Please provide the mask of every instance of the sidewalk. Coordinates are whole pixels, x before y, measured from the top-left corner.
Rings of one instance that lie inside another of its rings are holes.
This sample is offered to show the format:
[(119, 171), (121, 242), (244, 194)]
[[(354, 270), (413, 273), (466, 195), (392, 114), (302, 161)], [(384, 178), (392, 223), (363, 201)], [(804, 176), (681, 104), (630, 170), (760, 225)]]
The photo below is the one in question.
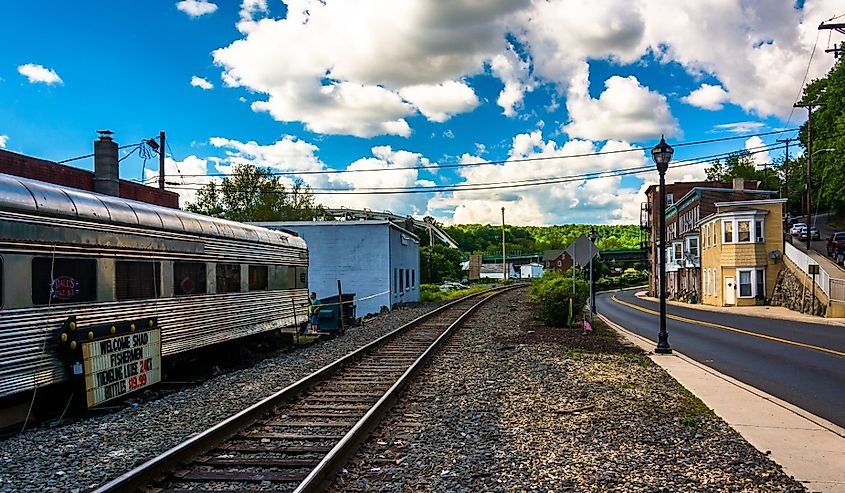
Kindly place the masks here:
[[(696, 310), (722, 313), (745, 316), (758, 317), (809, 323), (845, 327), (845, 321), (838, 319), (834, 319), (814, 316), (797, 312), (784, 307), (776, 306), (758, 306), (722, 307), (699, 304), (693, 304), (670, 300), (667, 300), (667, 304)], [(634, 294), (636, 297), (655, 302), (659, 302), (659, 298), (647, 296), (647, 291), (640, 291)]]
[(701, 400), (757, 449), (765, 453), (770, 451), (770, 457), (783, 467), (784, 471), (803, 483), (810, 492), (845, 492), (845, 429), (752, 387), (720, 373), (677, 352), (670, 355), (656, 355), (651, 353), (655, 343), (629, 331), (599, 315), (604, 321), (624, 335), (629, 341), (649, 352), (649, 357)]

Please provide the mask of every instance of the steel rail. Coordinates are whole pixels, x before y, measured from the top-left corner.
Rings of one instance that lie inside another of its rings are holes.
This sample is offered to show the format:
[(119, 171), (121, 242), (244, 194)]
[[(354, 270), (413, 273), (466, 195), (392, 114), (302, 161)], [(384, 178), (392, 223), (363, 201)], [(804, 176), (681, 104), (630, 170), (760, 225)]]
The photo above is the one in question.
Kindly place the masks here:
[(360, 443), (377, 423), (376, 416), (382, 417), (398, 396), (399, 391), (433, 354), (432, 345), (441, 345), (445, 335), (450, 333), (475, 309), (492, 296), (524, 286), (517, 285), (504, 288), (494, 288), (460, 298), (428, 312), (306, 376), (294, 383), (224, 420), (97, 488), (94, 493), (135, 491), (144, 486), (165, 479), (168, 472), (175, 470), (178, 466), (189, 463), (258, 421), (281, 406), (291, 402), (317, 385), (412, 328), (473, 297), (485, 296), (483, 300), (475, 304), (447, 328), (418, 358), (353, 428), (343, 438), (305, 479), (300, 486), (307, 485), (300, 491), (314, 491), (325, 481), (333, 468), (343, 464), (342, 459), (354, 442)]
[(386, 392), (345, 435), (297, 487), (293, 493), (302, 493), (318, 491), (325, 491), (337, 473), (376, 427), (398, 398), (402, 390), (417, 374), (451, 334), (475, 311), (490, 298), (521, 286), (514, 286), (509, 288), (504, 288), (485, 296), (462, 314), (444, 330)]

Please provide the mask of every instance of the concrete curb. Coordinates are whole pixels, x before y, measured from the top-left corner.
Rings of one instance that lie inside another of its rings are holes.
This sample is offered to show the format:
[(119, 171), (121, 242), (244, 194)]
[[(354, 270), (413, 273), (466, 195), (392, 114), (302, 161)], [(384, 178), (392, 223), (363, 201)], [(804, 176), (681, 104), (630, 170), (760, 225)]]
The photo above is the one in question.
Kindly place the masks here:
[(651, 353), (656, 343), (618, 325), (599, 313), (598, 317), (635, 345), (647, 351), (651, 359), (665, 370), (677, 381), (700, 399), (758, 450), (765, 453), (770, 451), (772, 460), (781, 465), (786, 473), (801, 481), (810, 491), (831, 492), (845, 492), (845, 429), (789, 403), (721, 373), (678, 352), (668, 355), (658, 355)]

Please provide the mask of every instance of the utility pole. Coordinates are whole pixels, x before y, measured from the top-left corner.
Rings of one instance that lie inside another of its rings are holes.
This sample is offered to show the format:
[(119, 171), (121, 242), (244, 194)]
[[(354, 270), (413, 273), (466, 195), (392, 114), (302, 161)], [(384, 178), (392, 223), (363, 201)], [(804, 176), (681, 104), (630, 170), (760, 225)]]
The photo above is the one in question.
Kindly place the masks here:
[(432, 258), (433, 244), (432, 225), (429, 221), (429, 243), (428, 266), (428, 282), (433, 284), (432, 271)]
[(789, 153), (789, 148), (790, 142), (798, 140), (796, 138), (788, 138), (784, 139), (777, 139), (776, 142), (785, 144), (785, 150), (786, 154), (784, 164), (783, 166), (784, 170), (784, 187), (781, 198), (785, 196), (788, 200), (789, 197), (788, 192), (788, 174), (789, 172), (788, 167), (790, 154)]
[[(834, 30), (840, 33), (845, 34), (845, 23), (827, 23), (823, 22), (818, 26), (818, 30)], [(837, 60), (845, 50), (844, 50), (838, 46), (830, 49), (825, 50), (826, 53), (832, 53)]]
[(806, 244), (808, 252), (811, 248), (811, 243), (812, 235), (810, 230), (812, 226), (811, 190), (812, 149), (812, 135), (811, 131), (812, 125), (812, 109), (823, 104), (816, 102), (814, 103), (796, 103), (793, 107), (804, 107), (808, 109), (807, 140), (807, 155), (806, 178), (805, 192), (806, 196), (807, 242)]
[(165, 187), (165, 137), (165, 131), (160, 131), (160, 138), (159, 145), (160, 143), (159, 154), (159, 188), (163, 190)]
[(502, 257), (503, 281), (507, 281), (508, 275), (506, 268), (506, 258), (505, 235), (505, 208), (503, 207), (501, 208), (502, 216)]

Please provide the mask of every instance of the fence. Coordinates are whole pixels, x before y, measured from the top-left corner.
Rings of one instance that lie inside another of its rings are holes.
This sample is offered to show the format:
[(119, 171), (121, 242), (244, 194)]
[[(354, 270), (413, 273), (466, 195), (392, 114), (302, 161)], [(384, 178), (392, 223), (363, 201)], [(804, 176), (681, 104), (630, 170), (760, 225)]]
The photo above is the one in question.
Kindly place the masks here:
[(819, 287), (831, 300), (840, 301), (845, 301), (845, 279), (831, 277), (829, 272), (821, 265), (808, 255), (791, 244), (787, 242), (784, 244), (785, 252), (785, 256), (791, 260), (804, 273), (811, 277), (809, 273), (809, 265), (819, 265), (819, 275), (815, 276), (815, 282)]

